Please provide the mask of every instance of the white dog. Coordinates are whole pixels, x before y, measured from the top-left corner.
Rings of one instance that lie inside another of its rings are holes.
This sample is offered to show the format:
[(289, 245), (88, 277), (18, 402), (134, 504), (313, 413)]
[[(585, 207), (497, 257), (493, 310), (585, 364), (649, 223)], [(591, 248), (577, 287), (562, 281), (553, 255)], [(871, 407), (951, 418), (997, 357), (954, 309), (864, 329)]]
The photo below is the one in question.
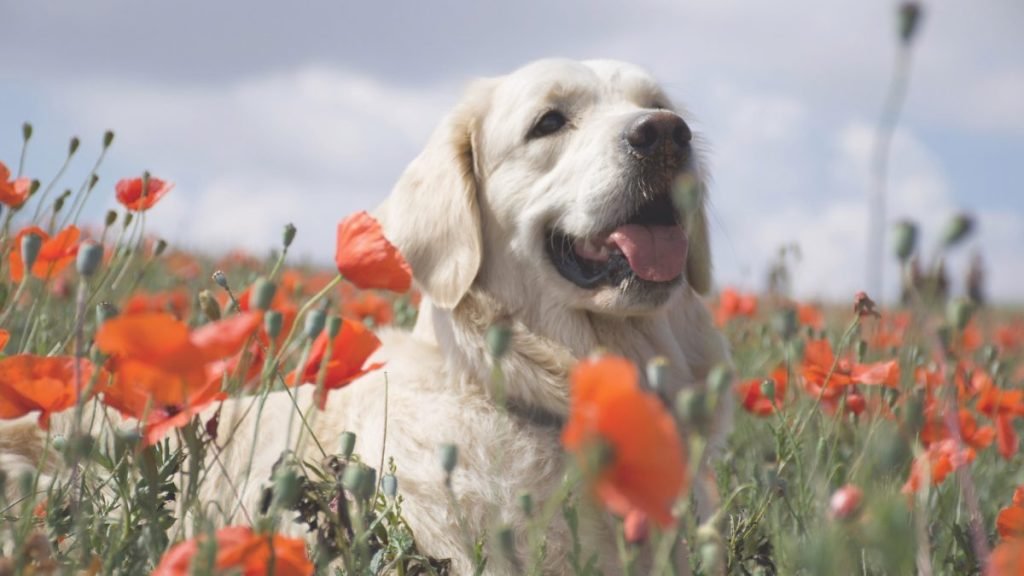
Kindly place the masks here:
[[(386, 360), (386, 367), (330, 395), (326, 411), (315, 419), (317, 437), (330, 444), (345, 430), (357, 433), (357, 451), (373, 463), (382, 451), (396, 462), (405, 515), (424, 554), (451, 559), (455, 574), (471, 574), (472, 560), (457, 522), (474, 537), (508, 525), (526, 563), (527, 518), (516, 502), (520, 494), (530, 493), (539, 506), (560, 486), (567, 461), (560, 444), (560, 425), (568, 414), (569, 372), (575, 362), (600, 347), (629, 358), (642, 368), (653, 356), (665, 356), (670, 366), (668, 397), (685, 386), (701, 386), (711, 366), (729, 359), (727, 348), (699, 297), (710, 286), (710, 255), (703, 204), (704, 174), (696, 141), (685, 119), (650, 75), (635, 66), (609, 61), (541, 60), (503, 77), (477, 80), (438, 128), (377, 213), (388, 236), (409, 261), (424, 298), (413, 332), (384, 331), (377, 360)], [(272, 397), (258, 425), (242, 425), (234, 442), (241, 443), (220, 464), (235, 477), (267, 478), (282, 451), (291, 404), (286, 397)], [(596, 510), (580, 520), (585, 553), (597, 553), (606, 575), (620, 572), (607, 517)], [(566, 573), (571, 541), (561, 519), (547, 533), (544, 573)], [(487, 329), (499, 321), (511, 327), (510, 347), (501, 361), (503, 385), (496, 387), (486, 340)], [(457, 444), (460, 458), (451, 480), (458, 511), (451, 509), (437, 452), (441, 443)], [(679, 215), (670, 193), (681, 177), (693, 183), (699, 199)], [(204, 484), (208, 499), (234, 500), (233, 488), (224, 479)], [(250, 482), (241, 495), (250, 507), (259, 499), (259, 482)], [(487, 573), (516, 573), (493, 553)], [(258, 447), (251, 470), (245, 470), (252, 442)], [(385, 438), (385, 373), (389, 387)]]

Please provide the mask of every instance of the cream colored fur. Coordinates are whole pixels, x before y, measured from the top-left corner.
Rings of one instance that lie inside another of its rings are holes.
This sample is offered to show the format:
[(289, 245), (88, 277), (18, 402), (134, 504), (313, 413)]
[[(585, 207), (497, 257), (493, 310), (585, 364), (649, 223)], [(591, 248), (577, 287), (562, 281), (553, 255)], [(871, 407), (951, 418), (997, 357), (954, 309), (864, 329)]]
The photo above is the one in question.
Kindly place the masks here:
[[(343, 430), (357, 433), (357, 452), (376, 467), (381, 452), (395, 459), (405, 512), (422, 552), (452, 559), (456, 574), (470, 574), (470, 558), (446, 495), (437, 452), (440, 443), (457, 443), (460, 459), (452, 480), (460, 515), (472, 536), (485, 534), (504, 524), (513, 527), (520, 553), (526, 555), (526, 519), (515, 503), (520, 493), (530, 493), (540, 506), (559, 486), (566, 466), (558, 429), (500, 408), (496, 399), (502, 393), (519, 407), (565, 417), (568, 412), (568, 374), (575, 361), (600, 347), (629, 358), (641, 367), (656, 354), (668, 358), (671, 368), (669, 395), (687, 386), (700, 386), (712, 365), (728, 360), (727, 348), (695, 290), (706, 291), (710, 284), (710, 258), (703, 209), (689, 215), (690, 251), (687, 280), (658, 301), (637, 299), (612, 288), (586, 291), (561, 278), (543, 251), (545, 227), (555, 224), (579, 237), (594, 233), (624, 211), (622, 193), (628, 155), (621, 153), (621, 133), (629, 120), (650, 107), (672, 108), (668, 99), (648, 73), (628, 64), (606, 61), (542, 60), (504, 77), (478, 81), (442, 123), (377, 213), (388, 235), (409, 260), (424, 297), (418, 322), (411, 333), (384, 329), (379, 355), (387, 367), (331, 394), (326, 411), (313, 420), (318, 436), (330, 451)], [(274, 463), (282, 453), (291, 406), (286, 396), (272, 395), (257, 426), (252, 410), (213, 469), (216, 480), (204, 485), (204, 498), (231, 509), (239, 492), (246, 509), (252, 511)], [(619, 573), (607, 516), (589, 508), (581, 521), (586, 550), (598, 554), (606, 574)], [(495, 391), (485, 337), (488, 327), (499, 321), (511, 326), (511, 347), (501, 363), (505, 385)], [(523, 139), (534, 118), (553, 105), (568, 111), (572, 129), (534, 142)], [(570, 544), (561, 516), (548, 532), (545, 573), (565, 574)], [(18, 467), (31, 460), (33, 450), (22, 437), (13, 450), (15, 427), (24, 435), (24, 423), (0, 431), (0, 447), (7, 452), (0, 465)], [(248, 400), (226, 403), (220, 430), (235, 422)], [(492, 554), (488, 574), (517, 573)], [(705, 177), (697, 157), (690, 170), (702, 185)], [(306, 440), (303, 456), (317, 460), (320, 454)], [(388, 385), (387, 435), (384, 439), (385, 377)], [(254, 442), (255, 456), (251, 470), (244, 469)], [(309, 407), (308, 389), (299, 401)]]

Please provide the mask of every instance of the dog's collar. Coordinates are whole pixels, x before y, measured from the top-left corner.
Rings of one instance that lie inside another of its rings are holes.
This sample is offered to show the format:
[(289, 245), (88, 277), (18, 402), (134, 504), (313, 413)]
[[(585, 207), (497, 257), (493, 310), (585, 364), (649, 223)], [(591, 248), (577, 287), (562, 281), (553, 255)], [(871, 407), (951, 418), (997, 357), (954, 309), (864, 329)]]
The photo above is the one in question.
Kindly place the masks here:
[(542, 428), (550, 428), (556, 430), (561, 430), (565, 423), (565, 419), (563, 416), (535, 405), (525, 405), (520, 402), (510, 400), (505, 403), (505, 407), (509, 414), (516, 418), (521, 420), (532, 426)]

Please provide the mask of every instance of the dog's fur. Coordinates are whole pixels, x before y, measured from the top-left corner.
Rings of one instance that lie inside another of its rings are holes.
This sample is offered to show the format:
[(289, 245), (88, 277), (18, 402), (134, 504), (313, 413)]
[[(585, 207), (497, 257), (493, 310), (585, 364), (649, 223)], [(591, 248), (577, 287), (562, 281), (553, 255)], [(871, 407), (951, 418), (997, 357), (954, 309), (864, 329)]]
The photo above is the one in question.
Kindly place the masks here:
[[(623, 130), (640, 114), (674, 107), (650, 75), (631, 65), (608, 61), (541, 60), (504, 77), (478, 80), (443, 121), (377, 213), (389, 237), (409, 261), (424, 296), (418, 321), (412, 333), (384, 330), (378, 359), (387, 366), (330, 395), (326, 411), (313, 419), (317, 436), (331, 449), (343, 430), (357, 433), (357, 451), (375, 465), (381, 452), (395, 460), (405, 514), (423, 553), (452, 560), (455, 574), (470, 574), (471, 558), (457, 522), (474, 537), (504, 525), (512, 527), (521, 554), (526, 556), (527, 520), (515, 502), (525, 492), (542, 504), (561, 484), (567, 458), (561, 449), (559, 422), (568, 415), (569, 371), (575, 362), (599, 347), (627, 357), (642, 367), (656, 354), (668, 358), (667, 396), (686, 386), (700, 386), (712, 365), (728, 360), (727, 348), (698, 295), (710, 286), (710, 257), (703, 205), (686, 215), (689, 250), (684, 280), (651, 289), (628, 285), (583, 289), (560, 276), (545, 252), (546, 231), (553, 225), (580, 238), (601, 232), (638, 202), (632, 195), (650, 192), (636, 186), (635, 159), (623, 145)], [(251, 510), (283, 449), (292, 404), (286, 396), (272, 395), (257, 426), (252, 413), (245, 419), (215, 469), (228, 472), (203, 487), (205, 499), (232, 505), (238, 492)], [(599, 554), (606, 574), (619, 572), (605, 514), (591, 508), (581, 520), (585, 550)], [(564, 523), (558, 520), (546, 536), (545, 573), (565, 573), (570, 544)], [(501, 361), (503, 386), (496, 390), (486, 340), (487, 327), (499, 322), (511, 327), (510, 347)], [(543, 138), (525, 138), (537, 117), (555, 106), (570, 118), (568, 128)], [(450, 507), (437, 450), (442, 443), (456, 443), (460, 457), (451, 481), (458, 509)], [(1, 432), (0, 445), (7, 453), (0, 465), (15, 467), (33, 458), (24, 437), (15, 445), (12, 431)], [(704, 173), (696, 147), (675, 171), (693, 176), (703, 194)], [(493, 553), (487, 573), (516, 573)], [(220, 422), (234, 422), (240, 411), (229, 401)], [(251, 469), (245, 470), (252, 444), (257, 447)], [(314, 459), (312, 444), (307, 440), (304, 450)], [(309, 406), (308, 392), (301, 395), (301, 406)]]

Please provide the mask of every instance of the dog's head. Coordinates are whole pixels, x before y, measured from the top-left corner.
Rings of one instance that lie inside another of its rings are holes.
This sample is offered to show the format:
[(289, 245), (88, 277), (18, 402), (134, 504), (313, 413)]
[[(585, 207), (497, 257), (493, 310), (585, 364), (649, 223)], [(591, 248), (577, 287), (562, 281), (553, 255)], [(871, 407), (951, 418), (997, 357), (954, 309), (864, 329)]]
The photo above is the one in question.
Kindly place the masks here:
[(410, 261), (417, 282), (438, 308), (454, 308), (473, 285), (492, 293), (512, 308), (540, 295), (548, 304), (618, 316), (644, 315), (663, 307), (674, 291), (692, 289), (704, 293), (710, 286), (710, 255), (704, 211), (704, 181), (699, 154), (690, 126), (650, 75), (633, 65), (608, 61), (542, 60), (503, 77), (477, 81), (433, 135), (424, 151), (408, 168), (379, 214), (389, 237)]

